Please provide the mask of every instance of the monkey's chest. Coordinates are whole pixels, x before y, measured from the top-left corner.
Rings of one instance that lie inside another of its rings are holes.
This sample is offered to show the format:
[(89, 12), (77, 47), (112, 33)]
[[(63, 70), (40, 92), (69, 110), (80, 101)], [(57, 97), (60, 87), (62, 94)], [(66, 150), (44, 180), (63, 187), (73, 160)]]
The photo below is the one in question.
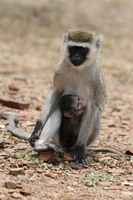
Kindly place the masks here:
[(77, 74), (71, 73), (73, 74), (68, 73), (67, 75), (60, 75), (58, 78), (56, 84), (57, 82), (57, 87), (59, 91), (60, 94), (72, 94), (77, 95), (83, 97), (83, 99), (88, 98), (89, 98), (90, 95), (91, 97), (91, 88), (90, 90), (91, 86), (89, 80), (85, 80), (83, 76)]

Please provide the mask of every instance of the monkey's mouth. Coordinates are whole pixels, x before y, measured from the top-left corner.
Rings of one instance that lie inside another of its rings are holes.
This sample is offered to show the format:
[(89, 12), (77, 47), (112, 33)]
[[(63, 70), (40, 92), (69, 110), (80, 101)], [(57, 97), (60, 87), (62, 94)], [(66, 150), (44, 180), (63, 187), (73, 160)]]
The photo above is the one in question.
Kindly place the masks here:
[(73, 61), (72, 64), (75, 66), (79, 66), (83, 64), (83, 62), (79, 61), (81, 62), (77, 61)]
[(71, 62), (74, 66), (78, 66), (82, 65), (84, 61), (82, 60), (80, 59), (82, 58), (75, 58), (77, 59), (70, 58)]
[(65, 112), (63, 113), (64, 117), (70, 118), (74, 117), (74, 113), (70, 112)]

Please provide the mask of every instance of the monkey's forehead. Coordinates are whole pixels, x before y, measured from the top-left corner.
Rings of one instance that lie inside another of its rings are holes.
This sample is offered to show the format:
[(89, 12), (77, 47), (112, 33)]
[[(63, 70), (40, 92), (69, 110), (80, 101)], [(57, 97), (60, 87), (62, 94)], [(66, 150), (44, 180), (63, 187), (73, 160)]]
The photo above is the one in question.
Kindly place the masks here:
[(81, 29), (82, 30), (78, 29), (70, 29), (68, 32), (68, 40), (70, 40), (76, 42), (91, 42), (93, 38), (93, 36), (92, 32)]

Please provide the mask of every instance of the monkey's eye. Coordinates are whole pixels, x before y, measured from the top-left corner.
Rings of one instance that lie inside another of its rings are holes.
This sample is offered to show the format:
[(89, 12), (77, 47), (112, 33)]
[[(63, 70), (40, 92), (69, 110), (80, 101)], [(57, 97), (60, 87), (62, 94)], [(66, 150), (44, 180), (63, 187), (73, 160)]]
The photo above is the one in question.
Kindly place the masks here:
[(86, 53), (90, 50), (86, 47), (82, 47), (80, 48), (81, 52)]
[(77, 47), (76, 46), (73, 46), (69, 47), (69, 49), (71, 52), (75, 52), (77, 49)]

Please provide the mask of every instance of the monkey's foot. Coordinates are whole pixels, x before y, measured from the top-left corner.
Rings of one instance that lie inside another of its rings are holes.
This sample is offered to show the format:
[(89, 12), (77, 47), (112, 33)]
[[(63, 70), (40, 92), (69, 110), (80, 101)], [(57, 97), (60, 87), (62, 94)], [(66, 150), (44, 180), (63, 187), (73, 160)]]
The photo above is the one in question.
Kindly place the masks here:
[(43, 151), (50, 149), (55, 150), (53, 151), (63, 154), (66, 152), (61, 148), (62, 147), (55, 143), (43, 143), (45, 144), (40, 144), (34, 147), (33, 146), (34, 151), (40, 152)]
[(80, 146), (72, 146), (68, 151), (69, 154), (72, 155), (73, 158), (76, 163), (77, 164), (82, 163), (83, 165), (87, 165), (88, 163), (86, 159), (84, 157), (84, 148)]

